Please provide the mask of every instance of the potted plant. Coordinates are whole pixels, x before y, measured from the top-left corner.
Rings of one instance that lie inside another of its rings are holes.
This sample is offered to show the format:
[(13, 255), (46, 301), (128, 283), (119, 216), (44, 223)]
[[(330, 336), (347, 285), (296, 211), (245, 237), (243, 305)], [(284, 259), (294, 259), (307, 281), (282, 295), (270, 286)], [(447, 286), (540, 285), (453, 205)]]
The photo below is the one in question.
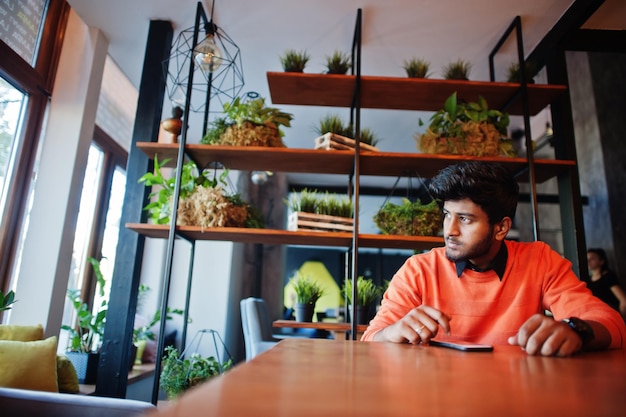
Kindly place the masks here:
[[(99, 353), (103, 338), (107, 309), (107, 302), (105, 298), (96, 309), (92, 310), (89, 305), (81, 299), (81, 290), (67, 289), (67, 297), (74, 309), (74, 322), (70, 325), (65, 324), (60, 327), (69, 333), (69, 345), (65, 354), (75, 367), (80, 383), (89, 384), (95, 383), (99, 357)], [(100, 261), (90, 256), (87, 261), (92, 265), (96, 280), (97, 291), (102, 298), (104, 294), (105, 281), (100, 268)]]
[(351, 60), (350, 56), (346, 53), (336, 50), (338, 51), (334, 51), (332, 55), (326, 57), (326, 65), (328, 74), (346, 74), (350, 68), (351, 64)]
[(405, 70), (407, 77), (412, 78), (428, 78), (429, 74), (430, 67), (430, 63), (426, 60), (422, 59), (413, 58), (409, 60), (405, 60), (403, 64), (403, 69)]
[(430, 125), (424, 134), (415, 136), (419, 143), (419, 147), (423, 152), (432, 154), (434, 153), (457, 154), (473, 156), (516, 156), (512, 140), (507, 137), (507, 129), (509, 122), (509, 117), (507, 113), (488, 108), (485, 98), (479, 97), (478, 102), (458, 102), (456, 91), (446, 101), (443, 109), (436, 112), (430, 119)]
[(162, 369), (159, 382), (160, 387), (166, 394), (169, 400), (172, 400), (188, 389), (224, 372), (233, 366), (233, 360), (229, 359), (221, 364), (214, 356), (204, 357), (195, 353), (186, 358), (180, 357), (176, 348), (168, 345), (165, 349), (162, 361)]
[(354, 211), (352, 201), (347, 197), (341, 197), (337, 195), (326, 192), (325, 194), (320, 193), (316, 190), (303, 189), (300, 193), (292, 193), (289, 199), (285, 199), (285, 202), (292, 212), (289, 216), (288, 229), (292, 231), (303, 230), (332, 231), (353, 231), (353, 219)]
[(279, 58), (282, 66), (285, 72), (303, 72), (306, 65), (310, 58), (310, 57), (306, 51), (297, 51), (293, 49), (286, 50)]
[(454, 80), (469, 80), (469, 75), (471, 67), (471, 63), (468, 62), (461, 59), (448, 63), (443, 69), (443, 74), (445, 79)]
[(383, 234), (390, 235), (423, 236), (435, 236), (441, 228), (442, 222), (441, 211), (435, 200), (423, 205), (419, 199), (413, 202), (406, 198), (402, 198), (402, 204), (397, 205), (389, 201), (385, 203), (375, 215), (373, 219), (376, 224)]
[[(352, 125), (348, 124), (346, 125), (338, 115), (334, 114), (329, 114), (321, 118), (315, 131), (321, 136), (315, 139), (315, 149), (332, 149), (347, 150), (354, 149), (356, 143), (354, 139), (355, 133)], [(378, 150), (376, 147), (379, 141), (378, 136), (370, 129), (365, 127), (360, 130), (360, 144), (363, 149), (374, 151)]]
[[(152, 342), (156, 340), (156, 336), (153, 329), (161, 321), (161, 311), (156, 309), (150, 320), (143, 322), (139, 320), (140, 316), (136, 316), (135, 321), (135, 325), (133, 331), (133, 343), (137, 348), (134, 364), (139, 366), (142, 362), (142, 356), (148, 342)], [(144, 284), (141, 284), (138, 291), (137, 303), (139, 307), (143, 299), (150, 288)], [(171, 320), (174, 315), (184, 315), (184, 310), (167, 307), (166, 314), (166, 320)]]
[(293, 118), (293, 114), (282, 112), (277, 108), (265, 106), (265, 98), (257, 97), (244, 100), (238, 97), (231, 102), (223, 104), (224, 116), (214, 120), (201, 140), (203, 144), (227, 146), (252, 146), (275, 147), (285, 147), (282, 138), (284, 134), (280, 128), (281, 126), (290, 127), (290, 123)]
[(296, 320), (302, 322), (311, 322), (313, 318), (316, 302), (324, 293), (324, 291), (320, 284), (310, 276), (297, 272), (295, 276), (289, 281), (296, 295), (296, 300), (294, 308)]
[[(382, 288), (378, 286), (374, 283), (373, 279), (358, 275), (356, 285), (356, 313), (355, 317), (357, 324), (367, 324), (369, 320), (369, 311), (370, 307), (382, 294)], [(352, 297), (353, 293), (352, 280), (346, 279), (343, 289), (343, 293), (348, 303), (349, 311), (352, 311)]]
[(5, 311), (11, 309), (11, 305), (17, 301), (16, 299), (15, 301), (15, 295), (14, 291), (10, 290), (5, 295), (1, 290), (0, 293), (0, 312)]
[[(519, 62), (512, 62), (507, 69), (507, 81), (513, 83), (521, 83), (521, 78)], [(532, 61), (526, 61), (525, 64), (525, 68), (527, 80), (527, 83), (531, 84), (535, 83), (533, 77), (537, 74), (536, 64)]]
[[(228, 170), (224, 170), (218, 178), (216, 173), (211, 179), (207, 170), (199, 172), (194, 162), (190, 161), (184, 164), (182, 168), (181, 181), (177, 218), (177, 226), (192, 225), (206, 227), (239, 227), (262, 228), (264, 224), (263, 218), (255, 208), (242, 201), (240, 194), (227, 194), (222, 186), (226, 185), (225, 179), (228, 174)], [(160, 167), (166, 164), (167, 160), (160, 164), (155, 155), (153, 172), (146, 173), (138, 180), (147, 186), (159, 188), (150, 193), (151, 202), (143, 208), (149, 212), (149, 217), (157, 224), (169, 224), (176, 177), (165, 178)]]

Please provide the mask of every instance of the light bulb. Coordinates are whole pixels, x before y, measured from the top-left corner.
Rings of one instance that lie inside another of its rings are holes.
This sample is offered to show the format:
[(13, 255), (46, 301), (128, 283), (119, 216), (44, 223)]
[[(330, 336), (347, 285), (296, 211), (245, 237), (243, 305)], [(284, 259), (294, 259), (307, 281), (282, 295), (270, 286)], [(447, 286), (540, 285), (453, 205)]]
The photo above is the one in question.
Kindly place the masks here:
[(208, 34), (203, 41), (196, 45), (194, 49), (194, 59), (197, 66), (206, 74), (212, 73), (218, 69), (221, 64), (222, 58), (222, 54), (214, 39), (214, 35)]

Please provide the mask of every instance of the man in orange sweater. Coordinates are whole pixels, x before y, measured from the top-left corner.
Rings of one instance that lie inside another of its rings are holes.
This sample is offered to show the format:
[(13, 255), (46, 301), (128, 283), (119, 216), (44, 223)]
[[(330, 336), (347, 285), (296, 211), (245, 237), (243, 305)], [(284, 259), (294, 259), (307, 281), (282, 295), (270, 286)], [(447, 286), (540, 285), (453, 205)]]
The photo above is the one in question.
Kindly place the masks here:
[(410, 257), (394, 276), (383, 298), (380, 309), (362, 337), (363, 341), (387, 341), (401, 343), (427, 344), (430, 340), (459, 341), (498, 345), (518, 345), (530, 355), (568, 356), (583, 350), (622, 348), (626, 345), (626, 328), (619, 314), (593, 295), (572, 271), (571, 264), (543, 242), (522, 243), (506, 240), (517, 206), (519, 187), (511, 173), (503, 165), (472, 161), (444, 168), (432, 181), (429, 187), (432, 195), (443, 205), (443, 227), (445, 247)]

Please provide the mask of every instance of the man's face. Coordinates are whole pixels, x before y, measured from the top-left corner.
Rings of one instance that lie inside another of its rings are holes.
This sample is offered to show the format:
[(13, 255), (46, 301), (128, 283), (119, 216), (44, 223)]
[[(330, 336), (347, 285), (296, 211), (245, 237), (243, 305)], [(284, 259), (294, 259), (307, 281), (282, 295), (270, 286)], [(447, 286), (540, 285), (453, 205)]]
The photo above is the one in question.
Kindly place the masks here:
[(480, 268), (486, 268), (500, 247), (496, 243), (494, 226), (490, 225), (487, 214), (477, 205), (468, 199), (453, 201), (445, 201), (443, 209), (444, 218), (443, 229), (446, 248), (446, 256), (453, 261), (467, 259)]

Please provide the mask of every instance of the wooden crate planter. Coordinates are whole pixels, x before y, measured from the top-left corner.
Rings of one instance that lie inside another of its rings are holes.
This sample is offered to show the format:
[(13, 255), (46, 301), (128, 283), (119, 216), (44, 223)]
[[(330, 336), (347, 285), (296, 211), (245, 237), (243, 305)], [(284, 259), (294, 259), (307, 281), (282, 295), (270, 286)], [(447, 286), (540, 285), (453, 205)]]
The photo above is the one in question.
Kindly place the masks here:
[[(315, 139), (315, 144), (314, 149), (335, 150), (354, 150), (355, 146), (355, 140), (350, 138), (345, 137), (334, 133), (329, 132)], [(378, 148), (362, 142), (361, 141), (360, 146), (361, 150), (368, 151), (372, 151), (379, 152)]]
[(288, 230), (293, 231), (300, 231), (304, 230), (311, 231), (327, 231), (352, 232), (354, 223), (353, 218), (349, 218), (302, 212), (294, 212), (289, 217), (288, 226)]

